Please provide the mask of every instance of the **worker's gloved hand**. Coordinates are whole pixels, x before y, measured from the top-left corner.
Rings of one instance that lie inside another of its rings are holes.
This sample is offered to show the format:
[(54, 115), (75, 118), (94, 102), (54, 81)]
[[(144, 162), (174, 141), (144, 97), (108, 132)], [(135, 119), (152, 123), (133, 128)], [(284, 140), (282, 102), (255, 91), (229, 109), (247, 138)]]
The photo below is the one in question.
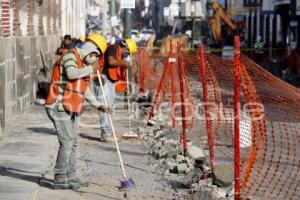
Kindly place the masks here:
[(128, 56), (124, 59), (128, 62), (131, 63), (131, 58), (132, 57)]
[(98, 106), (97, 110), (101, 112), (107, 113), (110, 114), (112, 113), (112, 111), (111, 107), (103, 105), (99, 105), (101, 106)]
[(126, 64), (124, 67), (129, 68), (131, 65), (131, 58), (132, 57), (128, 56), (124, 58), (124, 60)]
[(90, 69), (90, 74), (96, 74), (97, 71), (95, 71), (99, 69), (98, 68), (95, 64), (95, 66), (90, 64), (91, 65), (88, 65), (84, 64), (84, 67), (93, 69), (91, 71)]

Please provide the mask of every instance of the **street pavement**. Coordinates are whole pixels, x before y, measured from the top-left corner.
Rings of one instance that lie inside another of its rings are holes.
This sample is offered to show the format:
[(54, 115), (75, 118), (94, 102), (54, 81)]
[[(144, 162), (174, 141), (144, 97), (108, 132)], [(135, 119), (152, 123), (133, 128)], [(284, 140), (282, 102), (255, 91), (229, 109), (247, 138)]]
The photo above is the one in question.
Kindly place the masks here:
[[(79, 136), (78, 135), (79, 143), (77, 161), (77, 168), (80, 175), (91, 182), (90, 186), (77, 191), (69, 190), (52, 190), (53, 173), (58, 147), (58, 141), (53, 126), (47, 116), (42, 106), (30, 106), (25, 114), (20, 115), (11, 121), (6, 129), (6, 134), (0, 141), (0, 200), (66, 200), (70, 199), (74, 200), (95, 199), (99, 200), (112, 199), (124, 199), (124, 191), (119, 191), (118, 187), (122, 178), (116, 151), (113, 143), (103, 143), (99, 141), (100, 132), (99, 127), (98, 116), (96, 112), (89, 110), (85, 112), (81, 118)], [(136, 188), (127, 193), (127, 199), (132, 199), (136, 200), (141, 199), (145, 200), (149, 199), (171, 199), (172, 191), (167, 187), (167, 183), (154, 173), (154, 166), (149, 164), (149, 158), (141, 141), (136, 140), (134, 141), (121, 141), (120, 146), (128, 176), (133, 178), (136, 184)], [(128, 122), (126, 116), (126, 112), (122, 112), (113, 118), (118, 134), (122, 134), (128, 130)]]

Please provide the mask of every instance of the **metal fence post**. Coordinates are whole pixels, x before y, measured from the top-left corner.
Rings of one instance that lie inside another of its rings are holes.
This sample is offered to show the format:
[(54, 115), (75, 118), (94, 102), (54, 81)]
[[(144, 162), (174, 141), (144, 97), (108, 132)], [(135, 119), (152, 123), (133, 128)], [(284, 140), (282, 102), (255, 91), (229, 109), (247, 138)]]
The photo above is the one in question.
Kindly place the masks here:
[(234, 64), (233, 68), (234, 84), (234, 179), (235, 187), (234, 185), (235, 192), (234, 196), (235, 200), (239, 200), (240, 198), (240, 126), (239, 128), (240, 122), (240, 107), (239, 109), (240, 103), (240, 69), (239, 71), (240, 65), (240, 41), (239, 36), (235, 36), (234, 43)]

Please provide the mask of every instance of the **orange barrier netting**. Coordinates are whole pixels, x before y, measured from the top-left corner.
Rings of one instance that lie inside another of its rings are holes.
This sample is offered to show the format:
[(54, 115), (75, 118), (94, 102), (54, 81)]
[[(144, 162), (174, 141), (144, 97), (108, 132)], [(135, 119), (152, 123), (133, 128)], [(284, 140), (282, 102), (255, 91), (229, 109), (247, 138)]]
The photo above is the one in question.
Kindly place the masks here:
[[(137, 59), (137, 63), (140, 67), (140, 92), (144, 93), (148, 89), (153, 96), (153, 100), (150, 113), (149, 114), (148, 123), (150, 123), (155, 113), (164, 110), (166, 115), (165, 109), (172, 119), (172, 127), (176, 128), (176, 122), (182, 126), (182, 133), (181, 140), (183, 145), (183, 149), (187, 150), (186, 135), (187, 130), (191, 128), (194, 120), (193, 115), (194, 110), (193, 105), (192, 98), (190, 94), (185, 71), (183, 55), (179, 54), (180, 50), (179, 49), (175, 51), (172, 46), (172, 42), (170, 42), (171, 50), (163, 60), (159, 55), (151, 54), (151, 60), (148, 53), (142, 49), (139, 53)], [(154, 73), (157, 69), (159, 65), (161, 74)], [(176, 120), (176, 116), (180, 116), (181, 120)], [(153, 78), (156, 79), (155, 82), (152, 82)], [(151, 64), (152, 60), (155, 65)]]
[[(189, 127), (187, 139), (196, 140), (210, 150), (210, 155), (212, 168), (219, 163), (226, 163), (234, 165), (235, 146), (239, 146), (239, 161), (238, 171), (240, 175), (236, 178), (239, 186), (235, 186), (236, 198), (242, 198), (253, 197), (263, 199), (300, 199), (300, 90), (278, 79), (241, 53), (235, 48), (235, 59), (226, 59), (210, 54), (194, 52), (182, 52), (185, 71), (185, 82), (188, 86), (183, 89), (189, 94), (185, 96), (191, 98), (189, 102), (193, 103), (196, 122)], [(234, 146), (234, 131), (238, 130), (239, 140)], [(157, 84), (148, 84), (147, 88), (156, 92)], [(234, 105), (238, 106), (236, 112), (240, 113), (237, 119), (234, 113)], [(176, 90), (177, 96), (177, 101), (180, 101), (180, 90)], [(147, 54), (150, 63), (153, 58), (151, 54)], [(163, 92), (168, 93), (172, 89), (168, 87)], [(234, 94), (240, 90), (239, 98)], [(152, 68), (151, 64), (143, 67)], [(145, 76), (144, 82), (149, 81)], [(236, 130), (237, 122), (239, 129)], [(176, 74), (180, 75), (177, 69)], [(158, 77), (162, 75), (157, 73)]]

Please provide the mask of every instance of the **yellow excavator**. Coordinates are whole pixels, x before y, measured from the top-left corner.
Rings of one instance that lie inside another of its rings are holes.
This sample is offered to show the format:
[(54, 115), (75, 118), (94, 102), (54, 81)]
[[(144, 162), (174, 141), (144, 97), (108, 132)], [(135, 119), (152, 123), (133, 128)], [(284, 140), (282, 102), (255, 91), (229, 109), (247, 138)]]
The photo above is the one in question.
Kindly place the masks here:
[[(220, 4), (214, 1), (209, 2), (213, 11), (214, 12), (212, 17), (208, 20), (209, 25), (210, 25), (213, 37), (217, 45), (221, 44), (222, 38), (222, 26), (221, 22), (224, 21), (224, 22), (233, 32), (237, 32), (237, 27), (233, 20), (232, 20), (230, 15), (226, 12)], [(170, 40), (172, 40), (173, 47), (177, 47), (178, 41), (182, 46), (182, 48), (186, 48), (188, 44), (188, 40), (187, 36), (183, 35), (179, 36), (169, 36), (162, 41), (162, 45), (159, 51), (163, 54), (167, 54), (170, 50)], [(146, 44), (146, 50), (147, 52), (151, 52), (154, 48), (155, 35), (154, 37), (150, 37)]]
[(236, 31), (237, 27), (231, 18), (231, 17), (222, 7), (219, 3), (212, 1), (211, 2), (211, 6), (214, 13), (212, 17), (209, 20), (209, 24), (211, 27), (212, 33), (214, 38), (216, 42), (216, 44), (220, 44), (222, 39), (222, 32), (221, 21), (223, 20), (232, 31)]

